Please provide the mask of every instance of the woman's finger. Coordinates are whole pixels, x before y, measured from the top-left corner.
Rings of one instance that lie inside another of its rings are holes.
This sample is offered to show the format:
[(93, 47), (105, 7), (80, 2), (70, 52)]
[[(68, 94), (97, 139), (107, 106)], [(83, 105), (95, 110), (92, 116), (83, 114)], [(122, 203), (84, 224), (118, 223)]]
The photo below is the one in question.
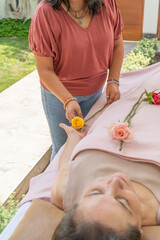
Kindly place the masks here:
[(113, 91), (109, 96), (108, 100), (108, 104), (110, 104), (114, 102), (115, 97), (115, 93)]
[(64, 129), (65, 130), (68, 126), (66, 124), (62, 123), (60, 123), (59, 126), (60, 127)]
[(87, 134), (88, 130), (88, 126), (83, 127), (81, 130), (80, 128), (80, 132), (84, 134), (85, 136)]
[(78, 103), (75, 109), (75, 113), (79, 116), (77, 117), (81, 117), (82, 119), (82, 114), (81, 109)]
[(60, 127), (68, 134), (69, 129), (70, 127), (63, 123), (60, 123), (59, 126)]
[(116, 101), (120, 99), (120, 93), (118, 92), (115, 97), (114, 101)]
[(81, 109), (79, 105), (76, 101), (72, 101), (68, 103), (66, 109), (66, 117), (70, 122), (75, 116), (75, 114), (79, 116), (80, 117), (82, 117), (82, 114)]
[(71, 113), (66, 112), (66, 117), (71, 123), (71, 121), (75, 116), (76, 115), (72, 112), (69, 112)]

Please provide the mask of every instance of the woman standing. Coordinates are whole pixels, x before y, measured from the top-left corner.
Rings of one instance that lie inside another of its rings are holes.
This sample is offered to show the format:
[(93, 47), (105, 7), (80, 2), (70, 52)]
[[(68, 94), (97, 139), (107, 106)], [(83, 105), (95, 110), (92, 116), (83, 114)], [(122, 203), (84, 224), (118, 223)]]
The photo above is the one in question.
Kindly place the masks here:
[(49, 126), (52, 140), (52, 153), (51, 160), (66, 140), (66, 135), (59, 126), (60, 121), (68, 125), (72, 118), (76, 115), (84, 118), (101, 94), (102, 90), (107, 78), (106, 98), (109, 104), (120, 98), (119, 85), (119, 76), (123, 58), (123, 40), (121, 35), (123, 26), (122, 19), (115, 0), (104, 0), (106, 1), (97, 0), (42, 0), (38, 6), (33, 17), (30, 29), (29, 38), (29, 47), (34, 53), (37, 69), (40, 77), (42, 98), (43, 105)]

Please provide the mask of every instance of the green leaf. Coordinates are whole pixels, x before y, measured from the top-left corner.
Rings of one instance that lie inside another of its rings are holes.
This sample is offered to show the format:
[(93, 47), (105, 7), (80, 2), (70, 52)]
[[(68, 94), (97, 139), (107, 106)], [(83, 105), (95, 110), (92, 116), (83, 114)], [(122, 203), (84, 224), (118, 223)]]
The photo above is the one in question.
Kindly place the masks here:
[(147, 92), (146, 88), (145, 90), (146, 96), (149, 97), (151, 95)]

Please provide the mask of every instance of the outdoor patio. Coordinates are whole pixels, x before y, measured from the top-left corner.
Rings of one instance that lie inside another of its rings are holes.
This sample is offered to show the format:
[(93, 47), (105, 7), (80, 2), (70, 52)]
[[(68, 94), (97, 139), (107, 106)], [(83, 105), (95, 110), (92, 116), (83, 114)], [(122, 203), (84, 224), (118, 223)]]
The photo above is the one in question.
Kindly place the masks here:
[[(51, 142), (49, 130), (41, 102), (41, 91), (38, 73), (35, 69), (34, 56), (30, 50), (31, 58), (23, 53), (28, 54), (28, 33), (25, 29), (29, 28), (27, 24), (32, 18), (35, 10), (40, 0), (24, 0), (20, 1), (0, 0), (1, 4), (0, 15), (0, 20), (9, 20), (10, 18), (26, 19), (25, 24), (21, 25), (15, 24), (17, 28), (12, 27), (12, 23), (1, 21), (1, 45), (6, 46), (1, 52), (2, 60), (0, 66), (1, 83), (9, 83), (4, 89), (1, 84), (0, 95), (0, 137), (1, 141), (0, 148), (0, 196), (1, 212), (0, 237), (5, 240), (1, 233), (17, 210), (17, 205), (23, 196), (28, 192), (30, 180), (37, 175), (43, 172), (48, 167), (51, 151)], [(145, 67), (152, 63), (160, 62), (160, 0), (155, 0), (152, 4), (149, 0), (139, 1), (133, 1), (116, 0), (122, 16), (124, 24), (123, 35), (125, 49), (124, 50), (125, 66), (130, 66), (126, 69), (122, 67), (122, 71), (129, 71)], [(158, 49), (157, 53), (153, 56), (152, 54), (156, 48), (153, 48), (153, 45), (149, 45), (144, 41), (141, 46), (142, 56), (135, 52), (126, 57), (138, 44), (137, 50), (141, 41), (147, 39), (158, 41)], [(11, 71), (11, 69), (16, 71), (24, 69), (25, 64), (29, 71), (18, 77), (18, 74)], [(157, 235), (151, 234), (149, 229), (149, 236), (144, 234), (143, 240), (148, 240), (157, 239)], [(17, 77), (18, 82), (10, 84), (10, 74)], [(9, 47), (18, 46), (19, 50), (13, 50), (9, 52)], [(27, 43), (22, 42), (21, 36), (26, 33), (26, 39), (24, 39)], [(24, 65), (15, 65), (16, 61), (23, 62)], [(41, 183), (36, 186), (45, 186), (43, 178)], [(11, 60), (14, 54), (13, 62), (5, 63), (9, 60)], [(12, 42), (16, 37), (19, 42)], [(153, 81), (153, 75), (149, 75), (150, 77)], [(6, 54), (7, 59), (2, 57)], [(3, 73), (7, 73), (4, 78)], [(8, 201), (10, 196), (12, 200)], [(146, 48), (148, 56), (146, 54)], [(147, 64), (147, 58), (149, 59)], [(53, 171), (50, 173), (53, 175)], [(48, 196), (50, 197), (50, 191)]]

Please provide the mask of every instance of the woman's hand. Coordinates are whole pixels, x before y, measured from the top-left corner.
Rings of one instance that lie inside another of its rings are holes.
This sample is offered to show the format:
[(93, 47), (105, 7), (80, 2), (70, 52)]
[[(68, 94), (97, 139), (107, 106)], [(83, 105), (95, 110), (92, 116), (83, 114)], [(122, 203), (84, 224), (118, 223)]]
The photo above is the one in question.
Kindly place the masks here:
[(61, 123), (60, 122), (59, 126), (64, 129), (68, 137), (68, 139), (66, 139), (72, 141), (72, 142), (75, 146), (81, 139), (85, 137), (86, 134), (88, 129), (85, 127), (84, 126), (81, 130), (77, 130), (70, 126), (65, 125), (67, 124)]
[(115, 101), (119, 100), (120, 98), (120, 93), (118, 84), (114, 83), (109, 83), (107, 86), (106, 91), (107, 103), (110, 104), (114, 102)]
[(67, 104), (66, 109), (66, 117), (71, 123), (71, 121), (75, 116), (76, 113), (77, 115), (77, 116), (82, 118), (83, 117), (82, 114), (80, 106), (76, 101), (71, 101)]

